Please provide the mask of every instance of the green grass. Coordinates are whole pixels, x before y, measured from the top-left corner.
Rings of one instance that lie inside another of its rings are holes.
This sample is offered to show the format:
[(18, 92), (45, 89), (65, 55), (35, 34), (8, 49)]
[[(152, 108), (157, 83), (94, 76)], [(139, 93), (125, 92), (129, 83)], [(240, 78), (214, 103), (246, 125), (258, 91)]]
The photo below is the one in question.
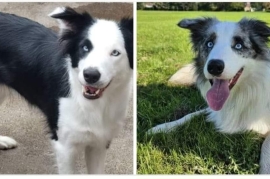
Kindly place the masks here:
[(258, 173), (259, 165), (260, 148), (263, 140), (257, 134), (250, 132), (239, 134), (230, 135), (217, 132), (212, 123), (206, 122), (206, 116), (200, 116), (196, 117), (183, 126), (168, 134), (159, 134), (151, 136), (146, 136), (146, 131), (150, 128), (158, 124), (175, 120), (189, 113), (206, 107), (206, 104), (196, 88), (192, 87), (176, 86), (168, 85), (167, 81), (179, 68), (188, 63), (190, 63), (194, 55), (191, 49), (188, 30), (181, 29), (176, 25), (180, 19), (204, 16), (216, 17), (221, 20), (239, 21), (244, 16), (259, 19), (270, 23), (270, 14), (266, 13), (222, 12), (168, 12), (138, 11), (137, 21), (138, 79), (138, 97), (137, 102), (138, 106), (137, 145), (138, 152), (137, 156), (138, 160), (137, 162), (138, 174), (249, 174)]

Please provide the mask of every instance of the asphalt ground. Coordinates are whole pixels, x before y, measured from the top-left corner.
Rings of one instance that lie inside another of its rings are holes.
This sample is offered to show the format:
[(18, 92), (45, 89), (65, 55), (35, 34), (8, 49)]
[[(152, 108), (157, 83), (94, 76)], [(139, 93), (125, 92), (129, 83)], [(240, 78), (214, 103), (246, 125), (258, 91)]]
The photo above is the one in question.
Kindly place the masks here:
[[(4, 135), (12, 137), (18, 142), (18, 147), (11, 150), (0, 150), (0, 174), (56, 174), (57, 170), (54, 156), (47, 131), (45, 119), (42, 113), (37, 109), (28, 105), (26, 101), (17, 95), (15, 95), (6, 100), (0, 107), (0, 135)], [(85, 11), (89, 12), (93, 17), (117, 20), (123, 17), (133, 17), (133, 7), (132, 3), (64, 3), (61, 2), (51, 3), (38, 2), (40, 3), (0, 3), (0, 12), (4, 12), (14, 14), (28, 18), (38, 22), (57, 31), (57, 22), (53, 19), (47, 16), (50, 13), (57, 7), (64, 6), (69, 6), (80, 12)], [(116, 139), (113, 140), (107, 155), (105, 172), (108, 174), (133, 174), (133, 106), (132, 99), (130, 99), (128, 114), (124, 127)], [(81, 156), (77, 164), (80, 173), (86, 173), (86, 170), (84, 162)]]

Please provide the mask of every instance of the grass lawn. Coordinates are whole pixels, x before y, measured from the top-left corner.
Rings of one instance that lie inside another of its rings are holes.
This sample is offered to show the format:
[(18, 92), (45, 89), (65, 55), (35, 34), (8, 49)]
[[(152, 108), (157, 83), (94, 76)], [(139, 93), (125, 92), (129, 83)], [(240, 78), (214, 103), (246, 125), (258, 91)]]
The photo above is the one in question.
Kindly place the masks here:
[(151, 136), (146, 136), (146, 131), (150, 128), (158, 124), (175, 120), (189, 113), (206, 107), (206, 104), (200, 95), (197, 89), (193, 87), (175, 86), (168, 85), (167, 81), (179, 68), (186, 64), (191, 62), (193, 55), (189, 41), (189, 30), (181, 29), (175, 25), (183, 18), (190, 18), (204, 16), (216, 17), (221, 20), (239, 21), (244, 16), (259, 19), (270, 23), (270, 13), (220, 12), (187, 12), (137, 11), (137, 31), (138, 87), (138, 98), (137, 102), (138, 108), (137, 141), (137, 162), (138, 174), (249, 174), (258, 173), (259, 167), (260, 148), (263, 140), (257, 134), (250, 132), (240, 134), (228, 135), (217, 132), (212, 123), (205, 122), (206, 116), (200, 116), (196, 117), (190, 122), (168, 134), (159, 134)]

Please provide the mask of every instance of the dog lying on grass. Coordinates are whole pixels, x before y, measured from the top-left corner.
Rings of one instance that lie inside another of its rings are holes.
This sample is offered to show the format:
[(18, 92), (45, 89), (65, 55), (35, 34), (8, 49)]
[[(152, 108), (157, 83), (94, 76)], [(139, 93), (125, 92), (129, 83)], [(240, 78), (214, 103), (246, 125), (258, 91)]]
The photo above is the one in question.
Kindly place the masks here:
[[(190, 30), (193, 47), (196, 56), (193, 63), (178, 71), (176, 75), (170, 80), (180, 84), (192, 84), (195, 80), (197, 86), (200, 91), (202, 96), (207, 102), (209, 108), (189, 114), (178, 120), (172, 122), (161, 124), (149, 130), (148, 133), (167, 132), (181, 125), (190, 120), (195, 116), (203, 113), (207, 113), (207, 120), (213, 122), (218, 130), (225, 133), (234, 133), (251, 130), (261, 134), (266, 137), (261, 150), (260, 173), (270, 173), (270, 90), (270, 51), (267, 45), (268, 39), (270, 35), (270, 29), (265, 22), (253, 19), (244, 18), (238, 22), (224, 22), (220, 21), (215, 18), (198, 18), (196, 19), (183, 19), (178, 24), (179, 27)], [(174, 80), (179, 76), (178, 80)]]

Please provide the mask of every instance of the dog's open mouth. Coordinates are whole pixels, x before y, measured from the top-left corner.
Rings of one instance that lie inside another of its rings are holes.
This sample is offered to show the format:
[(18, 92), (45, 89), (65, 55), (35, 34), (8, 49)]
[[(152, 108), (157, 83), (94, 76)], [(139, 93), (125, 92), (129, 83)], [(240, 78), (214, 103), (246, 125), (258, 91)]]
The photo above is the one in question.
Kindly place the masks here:
[(110, 83), (105, 87), (103, 88), (97, 88), (89, 86), (83, 86), (83, 96), (88, 99), (97, 99), (101, 97), (103, 92), (104, 92), (104, 90), (108, 87)]
[(103, 88), (101, 89), (88, 86), (84, 86), (83, 91), (83, 96), (88, 99), (96, 99), (102, 96), (102, 94), (105, 89), (106, 88)]
[(218, 111), (222, 108), (226, 101), (229, 96), (230, 90), (234, 87), (237, 82), (243, 71), (243, 69), (242, 67), (232, 79), (213, 79), (209, 80), (212, 86), (208, 92), (207, 91), (206, 97), (208, 104), (210, 108), (216, 111)]

